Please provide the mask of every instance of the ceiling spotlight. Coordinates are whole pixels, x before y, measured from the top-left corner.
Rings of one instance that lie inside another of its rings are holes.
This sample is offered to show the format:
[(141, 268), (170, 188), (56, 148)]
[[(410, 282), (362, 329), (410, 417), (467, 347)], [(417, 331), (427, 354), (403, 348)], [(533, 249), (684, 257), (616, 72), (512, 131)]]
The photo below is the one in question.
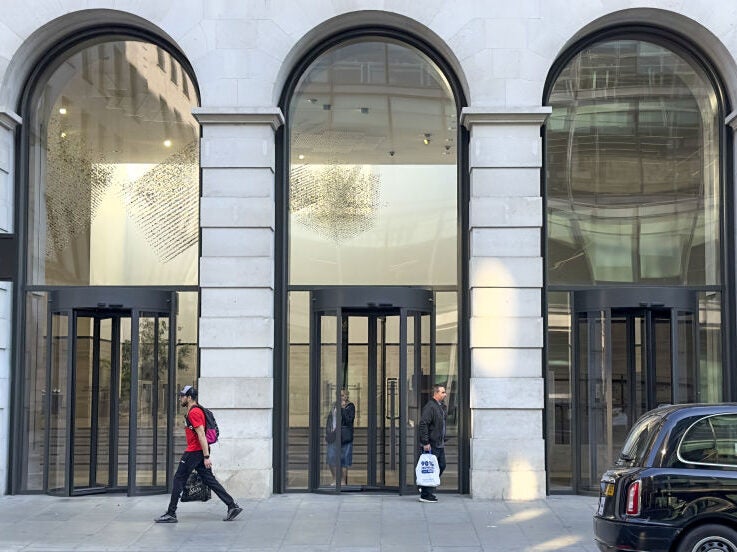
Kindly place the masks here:
[(302, 160), (305, 158), (304, 154), (299, 154), (298, 157), (301, 161)]
[(424, 136), (423, 142), (425, 145), (429, 145), (431, 141), (431, 139), (430, 139), (432, 135), (429, 133), (425, 133)]
[(395, 155), (395, 151), (393, 150), (391, 150), (387, 153), (392, 157)]
[(369, 112), (369, 108), (367, 107), (361, 107), (360, 110), (361, 113), (364, 114), (368, 114)]
[(163, 141), (163, 145), (168, 148), (172, 146), (172, 141), (169, 139), (167, 139)]
[(307, 101), (308, 102), (312, 104), (314, 104), (318, 101), (317, 100), (316, 98), (308, 98)]
[(331, 110), (331, 104), (323, 104), (323, 110)]
[(66, 115), (67, 113), (67, 109), (65, 107), (61, 107), (60, 109), (59, 107), (59, 113), (62, 115)]
[(66, 132), (61, 132), (60, 135), (61, 138), (66, 138), (67, 134)]

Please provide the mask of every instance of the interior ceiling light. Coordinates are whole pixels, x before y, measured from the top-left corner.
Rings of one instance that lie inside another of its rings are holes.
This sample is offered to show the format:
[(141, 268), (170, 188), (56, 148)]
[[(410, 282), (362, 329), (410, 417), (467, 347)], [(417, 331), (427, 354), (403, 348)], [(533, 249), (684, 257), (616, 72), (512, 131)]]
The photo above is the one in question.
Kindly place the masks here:
[(317, 101), (317, 99), (315, 98), (308, 98), (306, 101), (312, 104), (315, 104)]
[(299, 154), (298, 157), (301, 161), (302, 160), (305, 158), (305, 155), (303, 154)]
[(331, 104), (323, 104), (323, 110), (330, 110), (331, 108)]
[(425, 133), (424, 136), (423, 142), (425, 145), (429, 145), (431, 143), (431, 139), (430, 139), (432, 135), (429, 133)]
[(66, 138), (67, 134), (66, 132), (61, 132), (60, 135), (61, 138)]
[(60, 109), (59, 107), (59, 113), (62, 115), (66, 115), (67, 113), (67, 109), (65, 107), (61, 107)]
[(369, 112), (369, 108), (367, 107), (361, 107), (360, 110), (361, 113), (364, 114), (368, 114)]
[(168, 148), (172, 146), (172, 141), (170, 139), (166, 139), (165, 141), (164, 139), (163, 145)]

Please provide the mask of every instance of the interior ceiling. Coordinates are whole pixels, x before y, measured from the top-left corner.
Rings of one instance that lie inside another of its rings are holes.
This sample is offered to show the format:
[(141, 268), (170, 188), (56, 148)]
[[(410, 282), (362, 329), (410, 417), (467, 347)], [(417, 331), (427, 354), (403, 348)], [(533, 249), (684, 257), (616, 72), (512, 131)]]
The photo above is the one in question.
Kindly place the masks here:
[(321, 57), (305, 74), (290, 105), (291, 163), (403, 164), (452, 164), (456, 162), (457, 118), (456, 105), (446, 81), (437, 68), (426, 58), (407, 46), (386, 42), (367, 42), (341, 47)]

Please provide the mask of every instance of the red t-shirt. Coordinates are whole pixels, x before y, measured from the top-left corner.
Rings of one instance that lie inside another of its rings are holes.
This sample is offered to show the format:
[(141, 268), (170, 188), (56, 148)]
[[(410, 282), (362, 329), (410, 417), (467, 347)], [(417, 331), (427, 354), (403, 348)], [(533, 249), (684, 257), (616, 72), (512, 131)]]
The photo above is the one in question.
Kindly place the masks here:
[[(194, 428), (202, 426), (204, 429), (205, 423), (205, 418), (204, 413), (200, 407), (192, 407), (188, 414), (189, 422)], [(186, 451), (189, 452), (202, 450), (197, 434), (194, 430), (187, 427), (185, 431), (187, 444)]]

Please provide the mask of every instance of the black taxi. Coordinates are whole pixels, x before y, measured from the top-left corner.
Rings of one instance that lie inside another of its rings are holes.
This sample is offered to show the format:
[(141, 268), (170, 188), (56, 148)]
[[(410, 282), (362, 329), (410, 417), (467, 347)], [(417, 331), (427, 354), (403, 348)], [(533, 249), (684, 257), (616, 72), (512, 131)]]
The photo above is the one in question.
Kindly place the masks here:
[(594, 517), (595, 541), (601, 551), (648, 551), (701, 552), (712, 551), (737, 552), (737, 404), (692, 404), (662, 406), (643, 415), (631, 429), (614, 466), (602, 475), (598, 510)]

